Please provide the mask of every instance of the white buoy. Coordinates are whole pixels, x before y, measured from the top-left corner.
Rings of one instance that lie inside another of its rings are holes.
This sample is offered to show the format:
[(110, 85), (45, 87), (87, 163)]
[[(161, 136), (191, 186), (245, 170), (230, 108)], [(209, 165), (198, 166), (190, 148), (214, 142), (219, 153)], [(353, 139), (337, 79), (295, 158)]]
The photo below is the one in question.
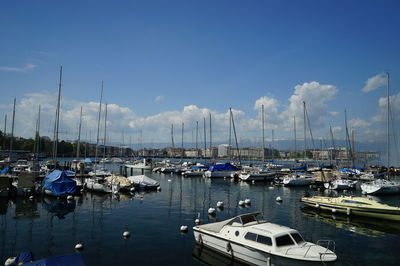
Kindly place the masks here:
[(316, 208), (319, 208), (319, 204), (317, 202), (315, 205)]
[(130, 187), (130, 192), (134, 192), (135, 190), (135, 188), (133, 186), (131, 189)]
[(271, 186), (267, 188), (271, 189), (275, 189), (274, 188), (273, 186)]
[(82, 250), (84, 246), (83, 245), (82, 243), (78, 243), (75, 245), (75, 249), (78, 250)]
[(215, 208), (212, 208), (212, 207), (208, 209), (208, 214), (214, 215), (215, 213)]
[(171, 179), (168, 179), (168, 182), (171, 182)]
[(336, 213), (336, 209), (332, 209), (332, 213)]
[(282, 202), (283, 201), (281, 197), (279, 196), (277, 196), (276, 199), (277, 202)]
[(226, 176), (224, 176), (223, 179), (226, 180)]
[(255, 184), (255, 180), (252, 180), (252, 184)]
[(200, 213), (198, 213), (197, 218), (196, 217), (195, 222), (196, 224), (200, 224), (201, 220), (200, 219)]
[(7, 266), (15, 265), (15, 261), (16, 257), (12, 257), (8, 258), (5, 262), (4, 265)]
[(238, 204), (240, 206), (244, 206), (245, 204), (246, 203), (242, 200), (240, 200)]
[(183, 232), (187, 232), (188, 230), (188, 226), (184, 225), (183, 224), (180, 228), (180, 231)]
[(124, 231), (123, 234), (124, 239), (125, 238), (129, 238), (130, 236), (130, 232), (128, 231)]
[(29, 199), (29, 200), (33, 200), (34, 198), (34, 196), (30, 196)]
[(248, 198), (246, 198), (244, 202), (245, 202), (246, 205), (250, 205), (251, 204), (251, 200)]
[(80, 192), (83, 193), (84, 191), (84, 189), (81, 189)]
[(217, 207), (220, 208), (221, 208), (225, 205), (224, 204), (222, 201), (218, 201), (217, 203)]
[(70, 201), (72, 201), (74, 199), (72, 195), (68, 195), (70, 196), (67, 196), (67, 200)]

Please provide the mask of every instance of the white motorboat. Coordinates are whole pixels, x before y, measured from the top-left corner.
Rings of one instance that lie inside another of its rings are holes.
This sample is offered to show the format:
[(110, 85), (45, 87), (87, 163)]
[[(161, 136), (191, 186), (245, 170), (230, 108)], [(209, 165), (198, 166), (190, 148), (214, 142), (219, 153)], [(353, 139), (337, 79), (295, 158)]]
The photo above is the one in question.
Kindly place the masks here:
[(151, 162), (150, 162), (145, 159), (142, 160), (144, 161), (134, 163), (132, 164), (125, 164), (125, 167), (129, 168), (143, 170), (141, 169), (146, 170), (150, 170), (152, 169), (152, 165)]
[(284, 185), (287, 186), (305, 186), (309, 185), (313, 182), (315, 181), (315, 177), (312, 175), (305, 173), (301, 173), (297, 172), (299, 173), (293, 173), (288, 175), (284, 177), (283, 182)]
[(92, 177), (104, 177), (102, 178), (109, 176), (113, 175), (112, 174), (111, 172), (106, 169), (102, 168), (103, 169), (97, 169), (89, 172), (88, 175)]
[(358, 182), (357, 180), (340, 179), (337, 179), (327, 182), (324, 183), (324, 187), (327, 189), (338, 190), (348, 190), (355, 189)]
[(224, 163), (226, 164), (216, 164), (210, 167), (209, 168), (204, 174), (205, 177), (210, 178), (216, 178), (231, 177), (231, 176), (236, 174), (240, 169), (233, 165), (229, 163)]
[(372, 180), (384, 178), (384, 176), (385, 172), (381, 171), (373, 170), (369, 170), (371, 171), (364, 172), (363, 171), (359, 177), (360, 180), (364, 180), (372, 181)]
[(276, 173), (270, 171), (256, 170), (254, 171), (250, 171), (242, 172), (239, 174), (239, 178), (243, 181), (272, 181), (276, 177)]
[(361, 184), (361, 189), (363, 194), (377, 195), (392, 194), (396, 194), (400, 193), (400, 183), (391, 181), (384, 179), (378, 179), (373, 181), (364, 183), (365, 184)]
[[(243, 214), (227, 220), (193, 227), (196, 242), (233, 258), (247, 262), (256, 265), (267, 265), (270, 255), (274, 255), (291, 259), (306, 261), (325, 262), (335, 261), (338, 258), (334, 252), (335, 244), (332, 240), (320, 240), (316, 244), (304, 241), (299, 232), (291, 228), (268, 222), (263, 220), (260, 212), (253, 213)], [(323, 244), (327, 246), (320, 246)]]
[(142, 189), (156, 189), (160, 186), (159, 182), (144, 175), (138, 175), (134, 176), (130, 176), (126, 178), (136, 187)]
[(113, 183), (108, 182), (106, 179), (97, 177), (91, 177), (93, 178), (88, 178), (85, 180), (84, 187), (88, 189), (96, 192), (109, 193), (118, 193), (120, 188), (119, 184)]

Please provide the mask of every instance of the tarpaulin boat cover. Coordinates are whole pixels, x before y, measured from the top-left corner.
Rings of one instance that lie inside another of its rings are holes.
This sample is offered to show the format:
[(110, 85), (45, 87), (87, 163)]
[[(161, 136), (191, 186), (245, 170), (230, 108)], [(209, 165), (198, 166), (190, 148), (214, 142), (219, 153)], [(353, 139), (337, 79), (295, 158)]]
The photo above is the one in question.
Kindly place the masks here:
[(84, 161), (84, 163), (92, 163), (92, 160), (89, 158), (85, 158)]
[(238, 171), (239, 169), (233, 165), (229, 163), (224, 163), (226, 164), (218, 164), (211, 166), (208, 170), (212, 172), (217, 171)]
[(302, 170), (307, 171), (307, 164), (303, 165), (299, 167), (297, 167), (290, 169), (293, 171), (301, 171)]
[(85, 266), (82, 256), (80, 253), (74, 253), (72, 254), (55, 257), (42, 259), (28, 263), (25, 263), (22, 265), (27, 266), (72, 266), (70, 265), (79, 266)]
[(1, 175), (5, 174), (5, 172), (6, 174), (9, 169), (9, 167), (7, 167), (1, 171), (0, 174)]
[(43, 183), (43, 188), (46, 189), (50, 190), (53, 194), (53, 195), (58, 196), (66, 194), (75, 194), (76, 190), (76, 181), (75, 181), (68, 177), (66, 171), (55, 170), (49, 174), (44, 178)]
[(339, 169), (340, 172), (346, 173), (357, 174), (354, 170), (346, 169)]

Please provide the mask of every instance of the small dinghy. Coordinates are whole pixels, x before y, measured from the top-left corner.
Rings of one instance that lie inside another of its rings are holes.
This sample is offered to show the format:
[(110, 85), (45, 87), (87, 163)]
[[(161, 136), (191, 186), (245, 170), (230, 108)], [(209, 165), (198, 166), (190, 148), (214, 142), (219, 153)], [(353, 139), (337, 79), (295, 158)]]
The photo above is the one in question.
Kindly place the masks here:
[(142, 189), (156, 189), (161, 185), (155, 180), (150, 178), (150, 177), (143, 175), (134, 175), (136, 176), (131, 176), (127, 177), (130, 182), (136, 187)]

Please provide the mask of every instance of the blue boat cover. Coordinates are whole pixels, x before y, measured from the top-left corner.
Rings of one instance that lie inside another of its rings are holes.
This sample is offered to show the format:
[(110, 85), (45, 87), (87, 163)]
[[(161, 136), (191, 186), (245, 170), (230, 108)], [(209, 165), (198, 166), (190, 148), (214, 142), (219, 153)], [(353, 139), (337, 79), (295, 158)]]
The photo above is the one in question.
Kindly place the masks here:
[(80, 253), (74, 253), (72, 254), (66, 255), (49, 258), (47, 258), (23, 264), (25, 266), (68, 266), (72, 265), (77, 266), (85, 266), (82, 256)]
[(207, 169), (210, 167), (204, 166), (191, 166), (192, 171), (193, 170)]
[(84, 161), (84, 163), (92, 163), (92, 160), (89, 158), (85, 158)]
[(303, 165), (299, 167), (297, 167), (290, 169), (293, 171), (301, 171), (302, 170), (307, 171), (307, 164)]
[(32, 252), (28, 251), (27, 252), (23, 252), (19, 253), (15, 259), (15, 265), (23, 265), (21, 264), (27, 265), (25, 264), (34, 261), (34, 257)]
[(6, 173), (7, 173), (7, 172), (9, 169), (9, 167), (7, 167), (3, 169), (0, 173), (0, 175), (2, 175)]
[(66, 171), (55, 170), (49, 174), (44, 178), (43, 183), (43, 188), (46, 189), (50, 190), (53, 194), (53, 195), (58, 196), (66, 194), (75, 194), (76, 190), (76, 181), (75, 181), (68, 177)]
[(75, 172), (67, 170), (65, 170), (63, 171), (67, 174), (66, 175), (70, 177), (70, 176), (74, 176), (77, 174)]
[(209, 168), (208, 170), (212, 172), (217, 171), (238, 171), (239, 169), (233, 165), (229, 163), (224, 163), (226, 164), (217, 164), (210, 167)]

